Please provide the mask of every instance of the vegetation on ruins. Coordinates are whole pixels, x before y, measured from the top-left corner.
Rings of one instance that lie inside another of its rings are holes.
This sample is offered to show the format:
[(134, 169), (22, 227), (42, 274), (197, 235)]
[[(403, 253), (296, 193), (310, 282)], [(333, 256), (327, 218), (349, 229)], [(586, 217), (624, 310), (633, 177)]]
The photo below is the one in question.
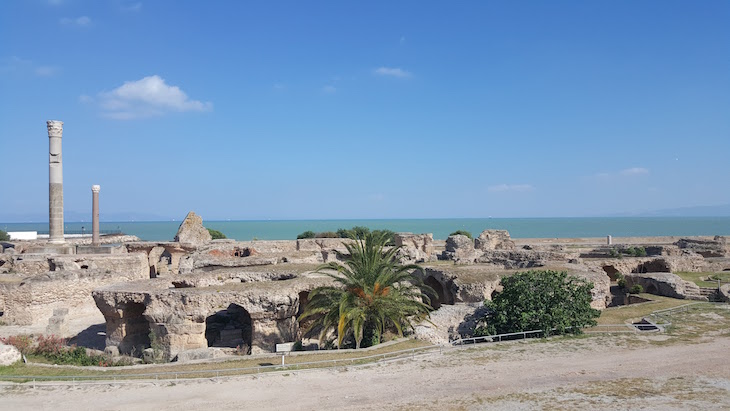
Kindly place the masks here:
[(485, 301), (488, 313), (482, 320), (482, 325), (475, 330), (475, 335), (488, 335), (535, 330), (544, 330), (544, 336), (556, 334), (573, 333), (580, 334), (584, 326), (594, 326), (601, 312), (591, 307), (591, 291), (593, 284), (585, 280), (570, 276), (566, 272), (530, 270), (501, 279), (503, 291), (497, 294), (492, 301)]
[(453, 232), (448, 236), (463, 235), (469, 238), (469, 239), (473, 239), (473, 237), (471, 233), (465, 230), (458, 230)]
[(644, 246), (638, 246), (640, 247), (616, 248), (611, 248), (609, 251), (609, 256), (615, 258), (622, 258), (623, 256), (638, 257), (643, 257), (647, 256), (647, 252)]
[(52, 335), (39, 335), (34, 338), (32, 335), (21, 334), (0, 339), (2, 343), (15, 346), (22, 354), (28, 356), (33, 359), (50, 362), (54, 364), (65, 365), (90, 366), (99, 366), (130, 365), (132, 361), (114, 361), (111, 357), (104, 355), (100, 355), (88, 354), (84, 347), (76, 346), (67, 346), (65, 339)]
[(2, 230), (0, 230), (0, 241), (9, 241), (10, 239), (10, 237), (8, 233)]
[(395, 245), (395, 232), (386, 229), (378, 230), (371, 230), (367, 227), (361, 226), (356, 226), (349, 229), (340, 228), (335, 232), (330, 231), (320, 232), (316, 232), (309, 230), (303, 232), (298, 235), (297, 239), (328, 238), (364, 238), (368, 233), (372, 233), (377, 236), (382, 235), (386, 236), (388, 240), (386, 245), (391, 246)]
[(644, 290), (641, 284), (636, 284), (632, 286), (629, 291), (632, 294), (638, 294), (643, 293)]
[(324, 345), (328, 335), (335, 334), (337, 347), (342, 347), (345, 340), (353, 337), (355, 348), (379, 344), (385, 331), (393, 329), (402, 337), (404, 330), (413, 328), (413, 322), (428, 318), (431, 307), (426, 302), (436, 294), (417, 277), (413, 275), (413, 271), (422, 269), (416, 265), (401, 265), (397, 258), (398, 247), (386, 247), (390, 239), (387, 232), (368, 232), (353, 234), (354, 241), (345, 245), (348, 253), (342, 255), (343, 265), (333, 262), (320, 266), (317, 271), (332, 277), (338, 286), (317, 287), (309, 295), (309, 301), (300, 317), (300, 321), (311, 319), (311, 324), (307, 330), (307, 335), (319, 331), (319, 340)]
[(224, 234), (220, 231), (213, 229), (210, 228), (206, 228), (207, 230), (210, 234), (213, 240), (220, 239), (225, 239), (227, 238), (225, 234)]

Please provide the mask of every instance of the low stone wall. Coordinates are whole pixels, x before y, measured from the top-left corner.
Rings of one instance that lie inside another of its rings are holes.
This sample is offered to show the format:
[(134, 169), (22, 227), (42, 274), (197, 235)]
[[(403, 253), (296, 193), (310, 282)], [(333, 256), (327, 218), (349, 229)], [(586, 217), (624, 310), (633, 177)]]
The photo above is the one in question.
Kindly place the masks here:
[[(78, 259), (78, 256), (58, 256), (45, 260), (56, 271), (46, 270), (40, 274), (26, 275), (20, 273), (3, 275), (3, 281), (0, 281), (0, 308), (3, 312), (2, 320), (8, 324), (19, 325), (44, 325), (53, 314), (53, 310), (59, 308), (68, 308), (70, 316), (83, 315), (95, 312), (95, 305), (90, 292), (97, 287), (147, 278), (147, 262), (142, 254), (126, 254), (121, 255), (94, 256), (89, 258)], [(34, 260), (33, 264), (20, 266), (25, 268), (38, 266), (42, 262)]]

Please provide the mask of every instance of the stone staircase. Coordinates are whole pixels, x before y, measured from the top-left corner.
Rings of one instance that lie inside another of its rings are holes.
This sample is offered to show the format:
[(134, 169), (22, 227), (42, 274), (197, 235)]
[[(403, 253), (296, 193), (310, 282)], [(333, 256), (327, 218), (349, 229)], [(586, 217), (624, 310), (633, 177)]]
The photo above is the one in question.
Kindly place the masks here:
[(700, 295), (703, 297), (707, 298), (708, 301), (713, 302), (720, 302), (722, 301), (718, 288), (708, 287), (700, 287)]

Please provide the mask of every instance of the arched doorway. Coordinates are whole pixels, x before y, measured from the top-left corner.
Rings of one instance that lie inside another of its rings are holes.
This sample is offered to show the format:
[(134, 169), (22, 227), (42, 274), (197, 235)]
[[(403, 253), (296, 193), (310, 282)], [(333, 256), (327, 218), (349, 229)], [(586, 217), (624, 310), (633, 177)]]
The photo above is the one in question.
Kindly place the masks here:
[(242, 352), (250, 354), (251, 350), (253, 330), (253, 324), (250, 314), (242, 307), (236, 304), (230, 304), (227, 309), (219, 311), (206, 318), (206, 328), (205, 335), (209, 347), (220, 347), (237, 348)]
[(442, 285), (437, 279), (432, 276), (428, 276), (423, 283), (433, 289), (436, 293), (436, 298), (432, 297), (431, 302), (431, 306), (435, 309), (440, 308), (442, 304), (453, 305), (454, 303), (454, 299), (453, 294)]

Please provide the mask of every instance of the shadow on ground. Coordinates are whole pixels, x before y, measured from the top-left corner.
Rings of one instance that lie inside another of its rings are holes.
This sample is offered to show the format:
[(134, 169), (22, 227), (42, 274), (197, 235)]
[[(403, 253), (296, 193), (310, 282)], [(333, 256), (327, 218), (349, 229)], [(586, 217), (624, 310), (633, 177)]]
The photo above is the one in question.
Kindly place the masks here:
[(105, 350), (106, 331), (106, 327), (104, 323), (93, 325), (82, 331), (78, 334), (68, 340), (68, 344), (99, 350)]

